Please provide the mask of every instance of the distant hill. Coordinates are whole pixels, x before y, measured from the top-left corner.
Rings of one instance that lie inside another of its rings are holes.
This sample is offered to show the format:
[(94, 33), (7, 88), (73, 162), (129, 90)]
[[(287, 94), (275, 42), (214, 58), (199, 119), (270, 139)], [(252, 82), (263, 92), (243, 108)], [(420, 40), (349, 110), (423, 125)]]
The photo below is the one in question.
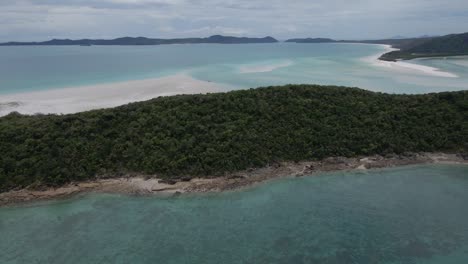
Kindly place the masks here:
[(43, 46), (66, 45), (80, 45), (84, 46), (97, 45), (153, 45), (176, 44), (192, 44), (205, 43), (228, 44), (258, 43), (274, 43), (279, 41), (271, 37), (257, 38), (239, 37), (215, 35), (207, 38), (191, 38), (169, 39), (161, 39), (141, 37), (125, 37), (107, 40), (101, 39), (82, 39), (78, 40), (62, 39), (57, 39), (41, 42), (14, 42), (0, 43), (0, 46)]
[(375, 40), (337, 40), (326, 38), (297, 38), (293, 39), (289, 39), (285, 42), (304, 43), (355, 43), (378, 44), (384, 44), (391, 45), (396, 48), (401, 48), (399, 49), (411, 47), (420, 44), (431, 38), (405, 38), (403, 39), (399, 38), (395, 38)]
[(403, 36), (399, 35), (395, 35), (397, 36), (390, 37), (390, 39), (407, 39), (408, 37)]
[(390, 45), (394, 48), (403, 49), (407, 49), (421, 44), (431, 39), (432, 38), (408, 38), (404, 39), (391, 39), (371, 40), (351, 41), (343, 41), (346, 42), (367, 43), (368, 44), (383, 44)]
[(304, 43), (356, 43), (379, 44), (383, 44), (390, 45), (394, 48), (401, 49), (398, 51), (393, 51), (385, 54), (380, 57), (381, 60), (394, 61), (401, 59), (410, 59), (424, 57), (457, 56), (455, 55), (468, 55), (468, 33), (464, 33), (462, 34), (453, 34), (439, 37), (437, 36), (424, 36), (417, 38), (395, 38), (376, 40), (336, 40), (325, 38), (300, 38), (290, 39), (285, 42)]
[(401, 59), (411, 59), (423, 57), (438, 57), (462, 55), (468, 55), (468, 33), (461, 34), (453, 34), (440, 37), (434, 37), (419, 39), (419, 41), (413, 41), (399, 47), (397, 45), (393, 46), (401, 49), (398, 51), (393, 51), (385, 54), (379, 59), (389, 61), (395, 61)]
[(440, 35), (423, 35), (418, 38), (427, 38), (440, 37)]
[(293, 39), (289, 39), (284, 42), (304, 43), (326, 43), (337, 42), (337, 41), (332, 39), (326, 38), (297, 38)]

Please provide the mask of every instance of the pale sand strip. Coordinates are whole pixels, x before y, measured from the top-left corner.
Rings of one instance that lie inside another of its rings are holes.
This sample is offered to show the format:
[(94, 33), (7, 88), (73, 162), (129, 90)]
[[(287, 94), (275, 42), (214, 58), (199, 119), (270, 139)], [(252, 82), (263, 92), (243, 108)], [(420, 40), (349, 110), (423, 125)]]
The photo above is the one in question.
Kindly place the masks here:
[(408, 73), (421, 74), (440, 77), (455, 78), (459, 77), (457, 75), (449, 72), (444, 72), (437, 68), (401, 61), (394, 62), (386, 61), (379, 60), (379, 57), (388, 52), (398, 50), (398, 49), (393, 48), (389, 45), (380, 45), (385, 47), (385, 51), (372, 56), (367, 57), (363, 58), (363, 60), (372, 64), (373, 65), (387, 68), (388, 69), (396, 71), (403, 73)]
[(80, 112), (95, 109), (114, 107), (132, 102), (148, 100), (160, 96), (167, 96), (179, 94), (192, 94), (218, 92), (228, 91), (228, 87), (223, 85), (195, 79), (185, 74), (179, 74), (160, 78), (111, 83), (59, 89), (34, 92), (22, 93), (7, 95), (0, 95), (0, 116), (4, 116), (13, 111), (23, 114), (49, 113), (64, 114)]

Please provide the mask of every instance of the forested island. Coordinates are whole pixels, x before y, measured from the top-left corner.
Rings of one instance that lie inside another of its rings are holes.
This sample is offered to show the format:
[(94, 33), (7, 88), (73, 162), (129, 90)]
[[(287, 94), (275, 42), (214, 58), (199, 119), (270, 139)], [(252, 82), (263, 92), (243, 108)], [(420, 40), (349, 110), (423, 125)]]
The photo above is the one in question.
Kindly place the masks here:
[(388, 61), (407, 60), (416, 58), (429, 57), (442, 57), (451, 56), (468, 55), (468, 33), (461, 34), (453, 34), (437, 37), (429, 37), (394, 39), (368, 40), (335, 40), (327, 38), (299, 38), (286, 40), (286, 42), (303, 43), (354, 43), (377, 44), (383, 44), (390, 45), (394, 48), (401, 49), (397, 51), (392, 51), (383, 55), (378, 59)]
[(393, 46), (401, 49), (398, 51), (393, 51), (385, 54), (380, 57), (381, 60), (392, 61), (400, 60), (401, 59), (406, 60), (425, 57), (438, 57), (455, 56), (468, 55), (468, 33), (461, 34), (453, 34), (440, 37), (428, 38), (407, 43), (405, 45)]
[(116, 177), (130, 172), (170, 179), (201, 177), (213, 177), (250, 168), (257, 168), (283, 161), (319, 160), (327, 157), (367, 155), (389, 155), (408, 152), (430, 152), (439, 151), (461, 153), (468, 151), (468, 91), (448, 92), (420, 95), (402, 95), (378, 93), (355, 88), (309, 85), (289, 85), (281, 87), (269, 87), (203, 95), (186, 95), (163, 97), (113, 108), (66, 115), (40, 115), (28, 116), (12, 113), (0, 119), (0, 192), (27, 187), (55, 186), (102, 177)]
[(412, 47), (425, 42), (433, 38), (434, 37), (420, 37), (418, 38), (413, 38), (391, 39), (365, 40), (338, 40), (327, 38), (295, 38), (286, 40), (285, 42), (296, 43), (353, 43), (374, 44), (379, 44), (392, 45), (392, 47), (401, 49), (403, 48)]
[(0, 43), (0, 46), (43, 46), (74, 45), (88, 46), (95, 45), (153, 45), (176, 44), (199, 44), (203, 43), (226, 44), (236, 44), (259, 43), (274, 43), (279, 41), (271, 37), (258, 38), (238, 37), (215, 35), (205, 38), (188, 38), (166, 39), (139, 37), (125, 37), (108, 40), (102, 39), (82, 39), (78, 40), (62, 39), (57, 39), (41, 42), (12, 42)]

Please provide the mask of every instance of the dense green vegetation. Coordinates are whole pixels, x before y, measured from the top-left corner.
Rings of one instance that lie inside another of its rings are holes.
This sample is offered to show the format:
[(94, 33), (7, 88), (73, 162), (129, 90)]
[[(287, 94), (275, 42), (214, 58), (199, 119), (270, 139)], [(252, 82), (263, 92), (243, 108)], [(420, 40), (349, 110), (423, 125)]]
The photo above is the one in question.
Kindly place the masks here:
[(377, 44), (381, 44), (392, 45), (392, 47), (402, 49), (406, 49), (411, 48), (426, 42), (434, 37), (422, 37), (418, 38), (414, 38), (394, 39), (367, 40), (337, 40), (326, 38), (301, 38), (289, 39), (285, 42), (302, 43), (354, 43)]
[(424, 57), (439, 57), (463, 55), (468, 55), (468, 33), (461, 34), (455, 34), (439, 37), (424, 37), (418, 38), (396, 39), (366, 40), (336, 40), (324, 38), (308, 38), (290, 39), (285, 42), (306, 43), (356, 43), (379, 44), (383, 44), (392, 45), (392, 47), (400, 49), (401, 50), (386, 53), (380, 57), (381, 60), (390, 61), (396, 61), (401, 59), (406, 60)]
[(459, 152), (468, 150), (468, 91), (420, 95), (392, 95), (372, 92), (354, 88), (317, 86), (313, 85), (291, 85), (282, 87), (272, 87), (205, 95), (188, 95), (158, 98), (144, 102), (134, 103), (111, 109), (98, 110), (69, 115), (47, 115), (23, 116), (16, 113), (0, 118), (0, 190), (5, 191), (14, 188), (32, 185), (46, 185), (53, 186), (100, 176), (134, 172), (170, 177), (212, 176), (253, 167), (259, 167), (279, 161), (292, 161), (320, 159), (330, 156), (346, 156), (426, 151), (452, 151)]
[(379, 59), (390, 61), (395, 61), (399, 59), (411, 59), (423, 57), (440, 57), (462, 55), (468, 55), (468, 33), (464, 33), (462, 34), (454, 34), (441, 37), (437, 37), (420, 40), (411, 42), (406, 45), (401, 46), (399, 51), (393, 51), (385, 54)]

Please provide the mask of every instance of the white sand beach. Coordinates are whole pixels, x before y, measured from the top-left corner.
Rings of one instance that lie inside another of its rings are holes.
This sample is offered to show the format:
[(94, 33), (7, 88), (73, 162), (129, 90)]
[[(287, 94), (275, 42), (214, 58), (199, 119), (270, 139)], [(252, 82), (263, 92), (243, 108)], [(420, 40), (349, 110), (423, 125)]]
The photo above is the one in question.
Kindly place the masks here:
[(190, 94), (220, 92), (226, 91), (228, 88), (222, 85), (205, 81), (197, 80), (185, 74), (179, 74), (160, 78), (93, 85), (67, 88), (34, 92), (0, 95), (0, 116), (4, 116), (14, 111), (24, 114), (48, 113), (63, 114), (73, 113), (96, 109), (114, 107), (128, 103), (147, 100), (161, 96), (167, 96), (181, 94)]
[(362, 59), (370, 63), (373, 65), (381, 67), (385, 67), (385, 68), (403, 73), (407, 73), (420, 74), (440, 77), (453, 78), (459, 77), (455, 74), (448, 72), (441, 71), (440, 69), (428, 66), (421, 65), (413, 63), (402, 61), (392, 62), (379, 60), (380, 56), (388, 52), (398, 50), (398, 49), (393, 48), (389, 45), (380, 45), (385, 47), (385, 51), (372, 56), (366, 57)]

